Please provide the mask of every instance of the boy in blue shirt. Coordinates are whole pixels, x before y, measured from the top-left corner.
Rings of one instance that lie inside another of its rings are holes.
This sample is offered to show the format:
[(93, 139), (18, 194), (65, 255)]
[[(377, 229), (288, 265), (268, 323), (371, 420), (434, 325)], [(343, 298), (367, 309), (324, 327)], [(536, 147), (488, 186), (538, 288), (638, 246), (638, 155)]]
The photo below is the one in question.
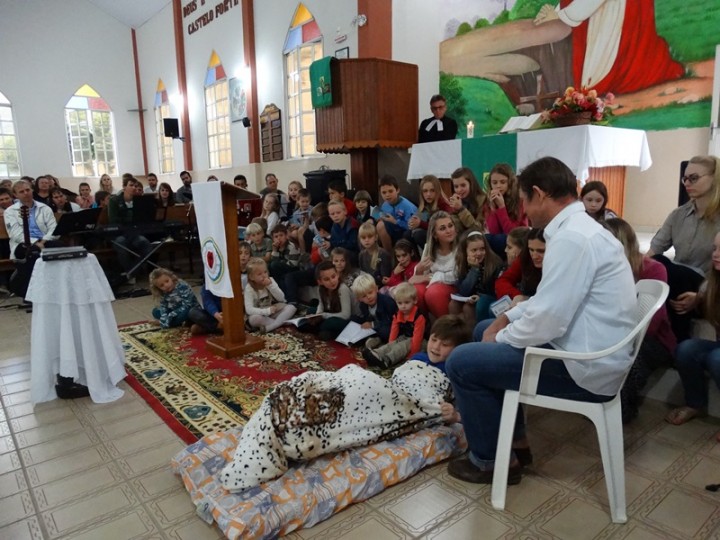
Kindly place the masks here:
[[(445, 362), (456, 346), (472, 341), (472, 329), (460, 315), (445, 315), (436, 320), (431, 329), (426, 352), (418, 352), (409, 359), (423, 362), (440, 370), (445, 374)], [(443, 420), (447, 423), (457, 423), (461, 421), (460, 416), (451, 403), (443, 402), (440, 407)]]
[(380, 181), (380, 194), (384, 202), (381, 204), (376, 228), (382, 247), (390, 253), (392, 253), (393, 244), (409, 229), (408, 222), (411, 217), (417, 213), (417, 207), (411, 202), (400, 195), (399, 185), (395, 177), (388, 175), (384, 175)]
[(373, 276), (362, 272), (353, 282), (351, 289), (359, 303), (359, 314), (353, 316), (351, 320), (359, 324), (364, 328), (373, 328), (377, 334), (368, 338), (365, 343), (366, 347), (373, 348), (388, 342), (392, 321), (398, 309), (395, 301), (391, 296), (379, 293)]
[(330, 243), (333, 248), (341, 247), (353, 253), (357, 256), (358, 251), (358, 233), (357, 224), (353, 218), (348, 217), (347, 211), (345, 206), (342, 202), (336, 201), (331, 201), (328, 205), (328, 212), (333, 224), (330, 233)]

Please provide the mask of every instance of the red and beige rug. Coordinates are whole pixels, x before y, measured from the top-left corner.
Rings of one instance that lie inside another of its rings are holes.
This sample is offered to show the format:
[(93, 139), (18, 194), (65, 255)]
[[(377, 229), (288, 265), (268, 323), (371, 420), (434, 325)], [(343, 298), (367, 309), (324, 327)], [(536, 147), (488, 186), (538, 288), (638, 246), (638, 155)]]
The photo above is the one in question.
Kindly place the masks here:
[(350, 363), (365, 364), (358, 350), (349, 348), (335, 342), (323, 342), (310, 335), (285, 327), (264, 336), (265, 348), (259, 352), (231, 359), (216, 356), (205, 349), (205, 336), (192, 336), (186, 328), (163, 330), (145, 323), (127, 325), (119, 329), (126, 355), (127, 381), (151, 406), (160, 417), (188, 444), (207, 434), (223, 431), (244, 424), (260, 404), (263, 398), (278, 382), (287, 380), (308, 370), (317, 371), (322, 370), (335, 371)]

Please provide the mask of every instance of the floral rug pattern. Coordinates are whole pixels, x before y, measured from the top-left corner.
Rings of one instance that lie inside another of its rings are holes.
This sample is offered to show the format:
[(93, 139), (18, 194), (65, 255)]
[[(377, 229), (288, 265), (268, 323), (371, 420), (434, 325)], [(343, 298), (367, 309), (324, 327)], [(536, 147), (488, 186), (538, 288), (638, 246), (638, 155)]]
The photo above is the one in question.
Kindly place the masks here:
[[(282, 328), (272, 333), (261, 336), (265, 341), (265, 348), (258, 352), (231, 359), (222, 358), (206, 350), (204, 336), (192, 336), (186, 328), (163, 330), (143, 322), (119, 328), (126, 355), (126, 367), (130, 376), (128, 380), (179, 435), (189, 442), (208, 434), (227, 430), (244, 424), (260, 404), (263, 398), (278, 382), (289, 379), (306, 371), (334, 371), (350, 363), (365, 365), (358, 350), (349, 348), (334, 342), (326, 343), (290, 328)], [(180, 425), (170, 425), (173, 421)]]

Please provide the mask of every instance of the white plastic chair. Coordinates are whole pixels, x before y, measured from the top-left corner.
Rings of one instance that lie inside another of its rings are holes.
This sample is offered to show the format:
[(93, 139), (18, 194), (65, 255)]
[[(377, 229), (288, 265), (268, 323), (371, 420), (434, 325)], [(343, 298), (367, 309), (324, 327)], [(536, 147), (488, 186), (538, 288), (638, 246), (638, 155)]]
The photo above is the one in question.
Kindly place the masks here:
[(610, 402), (594, 403), (557, 398), (536, 394), (542, 363), (546, 358), (591, 361), (611, 354), (632, 342), (631, 358), (625, 378), (636, 357), (652, 317), (664, 304), (669, 292), (668, 284), (655, 280), (641, 280), (636, 285), (638, 300), (637, 325), (622, 341), (611, 347), (598, 352), (580, 353), (533, 347), (526, 348), (519, 391), (505, 390), (496, 455), (491, 497), (493, 508), (504, 510), (505, 505), (512, 440), (519, 402), (540, 407), (582, 414), (589, 418), (596, 427), (605, 476), (612, 521), (616, 523), (625, 523), (627, 519), (626, 513), (623, 435), (621, 413), (620, 391)]

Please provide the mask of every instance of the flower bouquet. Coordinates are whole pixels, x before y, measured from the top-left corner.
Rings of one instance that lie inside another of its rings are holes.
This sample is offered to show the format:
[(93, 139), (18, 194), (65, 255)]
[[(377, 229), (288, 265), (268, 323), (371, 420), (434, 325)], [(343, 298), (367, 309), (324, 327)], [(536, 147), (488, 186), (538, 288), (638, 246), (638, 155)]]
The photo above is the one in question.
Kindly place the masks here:
[(583, 87), (579, 89), (568, 87), (562, 97), (558, 98), (550, 109), (543, 112), (542, 117), (544, 123), (552, 123), (560, 127), (575, 125), (588, 124), (592, 122), (606, 123), (612, 114), (611, 106), (615, 96), (610, 92), (603, 98), (598, 97), (596, 90)]

